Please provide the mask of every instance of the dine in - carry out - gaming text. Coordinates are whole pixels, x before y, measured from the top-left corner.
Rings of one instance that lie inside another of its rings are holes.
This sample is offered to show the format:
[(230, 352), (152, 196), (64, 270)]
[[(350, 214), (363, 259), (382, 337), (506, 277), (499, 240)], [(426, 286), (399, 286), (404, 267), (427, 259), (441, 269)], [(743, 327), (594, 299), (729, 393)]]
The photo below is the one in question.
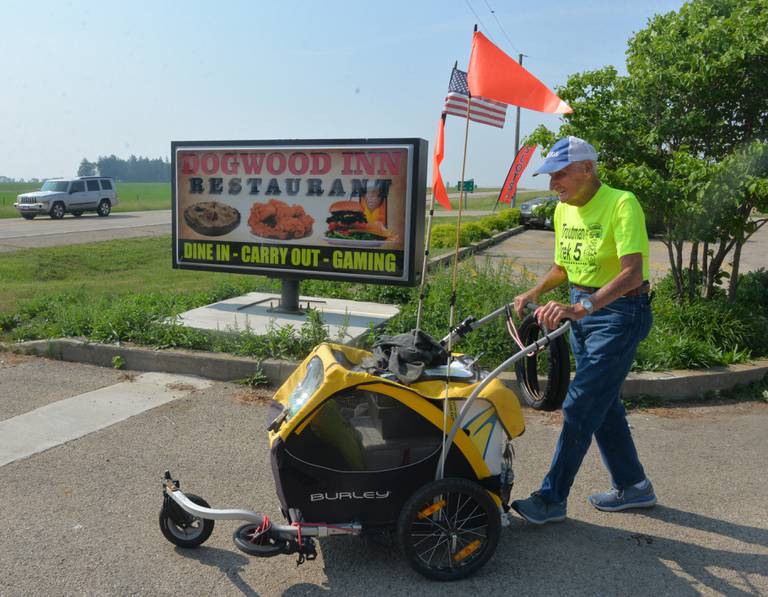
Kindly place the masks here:
[(404, 139), (172, 142), (174, 267), (178, 268), (250, 273), (274, 277), (353, 280), (389, 284), (412, 285), (417, 282), (422, 264), (426, 183), (426, 140)]

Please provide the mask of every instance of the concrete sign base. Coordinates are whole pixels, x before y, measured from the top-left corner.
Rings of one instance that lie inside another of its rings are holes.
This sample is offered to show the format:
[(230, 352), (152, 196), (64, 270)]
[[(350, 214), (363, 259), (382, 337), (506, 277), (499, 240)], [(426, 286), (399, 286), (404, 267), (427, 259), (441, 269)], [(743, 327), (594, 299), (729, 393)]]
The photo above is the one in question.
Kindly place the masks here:
[[(247, 331), (260, 335), (266, 333), (270, 327), (277, 328), (289, 325), (299, 329), (308, 319), (306, 314), (292, 314), (282, 313), (277, 310), (280, 299), (280, 294), (260, 293), (255, 292), (188, 311), (180, 315), (180, 323), (185, 326), (198, 329), (228, 333), (235, 333)], [(309, 297), (302, 296), (299, 300), (299, 308), (306, 311), (307, 307), (319, 311), (332, 341), (343, 343), (351, 343), (368, 332), (371, 327), (379, 326), (399, 313), (399, 308), (393, 305), (318, 297)]]

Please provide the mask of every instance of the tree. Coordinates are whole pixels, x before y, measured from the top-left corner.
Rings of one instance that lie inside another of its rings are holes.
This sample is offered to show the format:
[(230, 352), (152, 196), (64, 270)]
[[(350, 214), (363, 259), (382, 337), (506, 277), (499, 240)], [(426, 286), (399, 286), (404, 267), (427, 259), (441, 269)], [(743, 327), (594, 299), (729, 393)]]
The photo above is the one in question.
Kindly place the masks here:
[(83, 158), (78, 169), (77, 174), (79, 176), (92, 176), (96, 175), (96, 164), (88, 161), (86, 158)]
[(702, 210), (707, 216), (708, 227), (705, 231), (706, 238), (715, 246), (709, 266), (706, 270), (706, 296), (711, 297), (723, 261), (733, 249), (732, 268), (728, 290), (729, 301), (734, 299), (739, 280), (739, 261), (743, 244), (768, 221), (764, 214), (768, 213), (768, 143), (756, 141), (730, 155), (714, 167), (712, 175), (701, 191)]
[(97, 164), (100, 175), (110, 176), (118, 180), (126, 182), (170, 182), (170, 162), (166, 159), (157, 158), (153, 159), (141, 156), (131, 155), (128, 160), (124, 160), (114, 155), (108, 156), (99, 156)]
[[(612, 66), (573, 75), (557, 93), (575, 109), (560, 128), (559, 136), (572, 134), (592, 140), (600, 153), (600, 172), (606, 182), (634, 190), (649, 215), (649, 224), (662, 232), (679, 296), (693, 298), (696, 285), (703, 279), (708, 297), (723, 274), (722, 266), (728, 253), (734, 248), (733, 269), (737, 279), (741, 244), (755, 230), (753, 208), (759, 206), (766, 175), (760, 168), (760, 143), (768, 142), (768, 57), (768, 5), (762, 0), (692, 0), (678, 11), (652, 17), (645, 28), (628, 41), (627, 76), (620, 76)], [(555, 136), (540, 127), (528, 140), (548, 146)], [(685, 241), (692, 243), (686, 266), (683, 253)], [(751, 182), (742, 184), (737, 176), (748, 176)]]

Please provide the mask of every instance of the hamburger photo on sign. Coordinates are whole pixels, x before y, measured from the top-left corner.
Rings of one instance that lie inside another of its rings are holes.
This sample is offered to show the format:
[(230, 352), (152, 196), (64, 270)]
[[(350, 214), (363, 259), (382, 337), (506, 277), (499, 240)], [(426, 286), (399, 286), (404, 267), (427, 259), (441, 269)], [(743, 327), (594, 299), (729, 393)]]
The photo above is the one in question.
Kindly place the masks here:
[(383, 206), (377, 203), (378, 199), (370, 197), (361, 197), (359, 201), (353, 200), (338, 201), (330, 205), (329, 210), (330, 214), (326, 221), (329, 229), (325, 232), (326, 241), (332, 244), (367, 246), (379, 246), (386, 242), (396, 238), (391, 231), (387, 229), (383, 220), (386, 219), (377, 214), (386, 212), (382, 209), (375, 209)]

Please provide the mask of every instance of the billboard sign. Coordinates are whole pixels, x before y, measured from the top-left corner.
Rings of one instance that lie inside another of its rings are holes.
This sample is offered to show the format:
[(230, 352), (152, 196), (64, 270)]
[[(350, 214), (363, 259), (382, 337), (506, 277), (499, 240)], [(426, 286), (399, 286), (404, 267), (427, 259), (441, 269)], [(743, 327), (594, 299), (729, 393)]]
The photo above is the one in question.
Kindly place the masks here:
[(289, 140), (190, 142), (172, 142), (173, 246), (173, 267), (179, 268), (254, 274), (285, 278), (316, 278), (407, 285), (416, 285), (420, 273), (424, 236), (427, 142), (422, 139), (360, 139), (352, 140)]

